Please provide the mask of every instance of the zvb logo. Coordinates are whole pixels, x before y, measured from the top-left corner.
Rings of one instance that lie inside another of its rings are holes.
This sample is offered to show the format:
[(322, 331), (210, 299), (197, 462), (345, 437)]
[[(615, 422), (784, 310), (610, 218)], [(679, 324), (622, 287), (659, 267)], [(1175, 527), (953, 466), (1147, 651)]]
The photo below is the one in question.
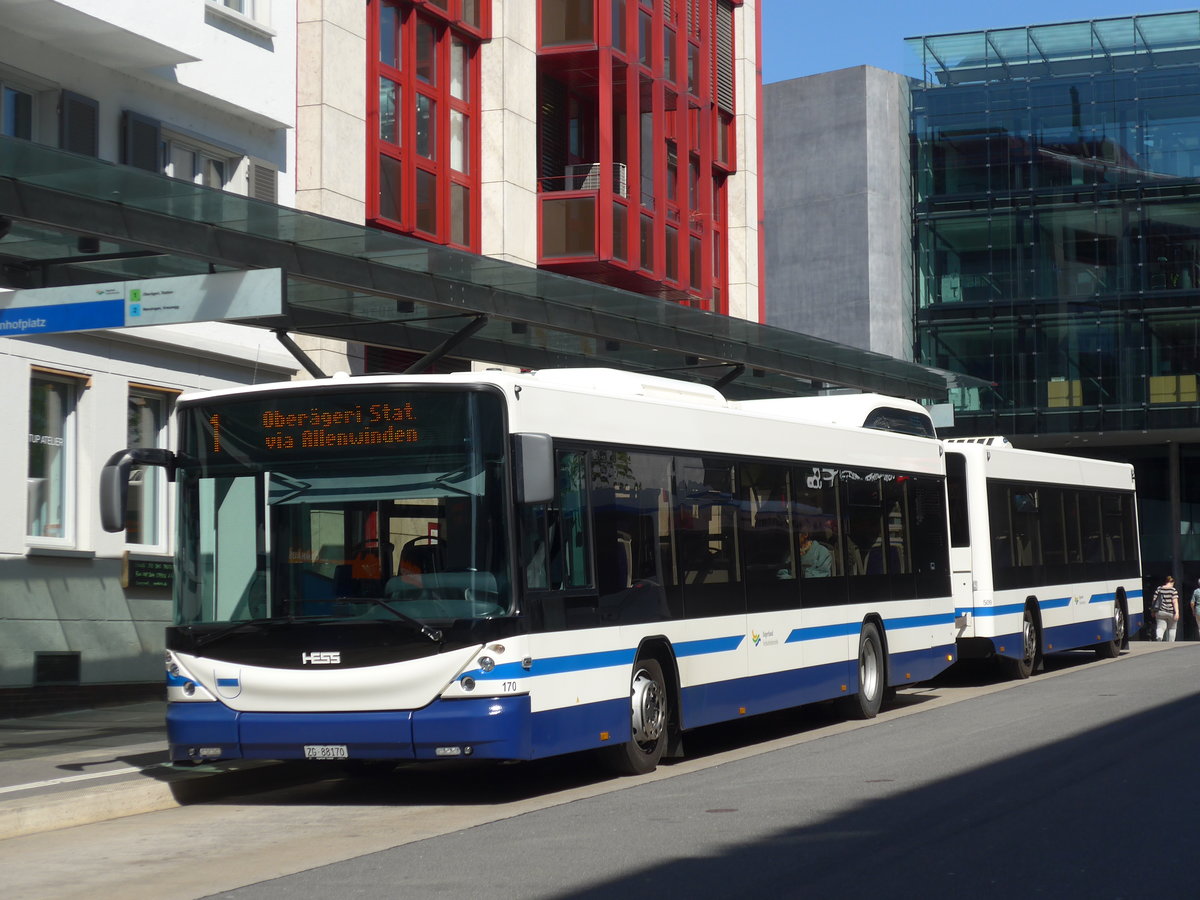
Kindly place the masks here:
[(336, 665), (340, 664), (340, 651), (329, 651), (325, 652), (310, 652), (302, 653), (302, 662), (307, 665)]

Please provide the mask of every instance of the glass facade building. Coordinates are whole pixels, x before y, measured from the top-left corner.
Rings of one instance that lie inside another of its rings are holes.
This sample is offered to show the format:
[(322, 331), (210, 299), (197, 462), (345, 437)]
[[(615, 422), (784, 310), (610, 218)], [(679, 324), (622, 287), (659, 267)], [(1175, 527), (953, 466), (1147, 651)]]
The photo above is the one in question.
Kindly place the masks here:
[(912, 38), (908, 42), (923, 60), (925, 75), (912, 89), (913, 206), (917, 360), (977, 377), (992, 385), (956, 392), (954, 436), (1008, 434), (1016, 444), (1130, 460), (1138, 467), (1146, 573), (1196, 579), (1200, 571), (1200, 467), (1190, 465), (1200, 453), (1200, 11)]

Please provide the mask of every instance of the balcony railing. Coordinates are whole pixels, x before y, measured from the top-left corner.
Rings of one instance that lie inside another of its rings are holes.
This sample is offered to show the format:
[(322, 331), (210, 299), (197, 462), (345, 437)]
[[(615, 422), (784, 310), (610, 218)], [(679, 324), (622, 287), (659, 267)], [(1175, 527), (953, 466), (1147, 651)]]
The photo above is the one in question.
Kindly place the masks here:
[[(597, 191), (601, 188), (602, 167), (600, 163), (567, 164), (563, 176), (545, 177), (539, 180), (541, 192), (586, 191)], [(615, 196), (628, 197), (627, 168), (624, 163), (613, 163), (612, 168), (612, 189)]]

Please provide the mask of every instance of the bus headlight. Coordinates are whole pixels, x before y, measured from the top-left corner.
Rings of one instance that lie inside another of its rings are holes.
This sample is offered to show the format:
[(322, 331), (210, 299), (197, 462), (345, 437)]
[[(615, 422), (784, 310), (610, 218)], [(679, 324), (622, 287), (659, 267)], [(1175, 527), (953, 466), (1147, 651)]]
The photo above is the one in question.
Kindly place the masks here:
[(491, 672), (495, 667), (495, 662), (491, 657), (483, 656), (478, 659), (477, 663), (481, 671), (485, 673)]

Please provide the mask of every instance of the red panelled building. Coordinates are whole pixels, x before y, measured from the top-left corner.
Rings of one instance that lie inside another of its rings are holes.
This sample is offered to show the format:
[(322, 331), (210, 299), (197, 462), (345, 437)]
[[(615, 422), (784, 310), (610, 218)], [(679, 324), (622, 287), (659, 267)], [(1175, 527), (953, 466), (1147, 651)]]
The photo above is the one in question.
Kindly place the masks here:
[(599, 282), (721, 313), (761, 319), (760, 231), (758, 23), (752, 0), (368, 0), (366, 219), (378, 227)]

